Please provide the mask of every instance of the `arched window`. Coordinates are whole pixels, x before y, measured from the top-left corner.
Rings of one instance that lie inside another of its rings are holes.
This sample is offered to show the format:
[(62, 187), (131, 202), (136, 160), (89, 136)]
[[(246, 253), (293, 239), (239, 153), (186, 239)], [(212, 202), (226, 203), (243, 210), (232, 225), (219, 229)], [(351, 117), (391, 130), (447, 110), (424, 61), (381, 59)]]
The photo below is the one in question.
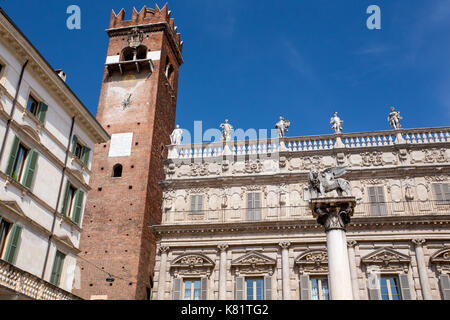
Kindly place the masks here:
[(137, 60), (146, 59), (147, 57), (147, 47), (142, 45), (136, 49), (136, 58)]
[(113, 168), (113, 177), (122, 177), (123, 166), (120, 164), (116, 164)]
[(126, 47), (122, 52), (122, 57), (121, 61), (130, 61), (134, 60), (135, 54), (135, 49), (134, 49), (130, 47)]
[(170, 61), (168, 56), (166, 56), (166, 61), (165, 74), (168, 80), (171, 80), (171, 76), (174, 70), (173, 66), (172, 65), (171, 63), (170, 65)]

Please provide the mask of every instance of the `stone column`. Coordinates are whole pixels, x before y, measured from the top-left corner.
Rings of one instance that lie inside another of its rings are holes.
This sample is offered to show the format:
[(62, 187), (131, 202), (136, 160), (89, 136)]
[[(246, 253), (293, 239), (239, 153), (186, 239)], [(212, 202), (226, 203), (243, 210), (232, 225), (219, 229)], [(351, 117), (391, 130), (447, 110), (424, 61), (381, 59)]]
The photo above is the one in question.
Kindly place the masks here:
[(346, 233), (346, 225), (350, 222), (350, 218), (353, 213), (356, 200), (354, 197), (339, 197), (335, 198), (323, 198), (311, 199), (310, 204), (314, 217), (316, 217), (318, 223), (324, 226), (327, 239), (327, 244), (330, 296), (331, 300), (353, 300), (352, 284), (347, 246)]
[(219, 277), (219, 300), (226, 300), (226, 286), (227, 280), (226, 282), (227, 268), (227, 250), (229, 246), (226, 244), (220, 244), (219, 243), (218, 248), (220, 251), (220, 256)]
[(355, 251), (354, 248), (356, 246), (357, 242), (353, 240), (351, 240), (347, 242), (348, 250), (349, 261), (350, 271), (352, 282), (352, 286), (353, 296), (354, 300), (359, 300), (359, 292), (358, 277), (356, 265)]
[(279, 244), (282, 249), (282, 292), (283, 300), (290, 300), (290, 279), (289, 258), (289, 248), (291, 244), (289, 241), (283, 241), (279, 243)]
[(423, 245), (426, 240), (424, 239), (413, 239), (412, 241), (415, 245), (415, 249), (417, 265), (419, 274), (419, 278), (421, 286), (424, 301), (425, 300), (432, 300), (432, 296), (428, 276), (427, 268), (425, 264), (425, 259), (423, 251)]
[(168, 252), (170, 248), (167, 246), (159, 246), (159, 251), (161, 255), (160, 267), (158, 283), (158, 294), (157, 299), (160, 300), (164, 300), (165, 287), (166, 283), (166, 277), (167, 269), (166, 271), (167, 258)]

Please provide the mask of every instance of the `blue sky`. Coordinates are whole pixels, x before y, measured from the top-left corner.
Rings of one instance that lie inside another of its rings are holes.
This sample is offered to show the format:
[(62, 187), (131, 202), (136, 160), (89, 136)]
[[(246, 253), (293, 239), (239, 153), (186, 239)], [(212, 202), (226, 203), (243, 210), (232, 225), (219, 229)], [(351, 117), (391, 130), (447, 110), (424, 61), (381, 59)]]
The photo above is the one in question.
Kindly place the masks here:
[[(402, 125), (407, 128), (446, 126), (450, 124), (450, 0), (444, 0), (294, 0), (290, 1), (254, 0), (170, 0), (169, 6), (184, 43), (183, 56), (186, 63), (181, 67), (177, 111), (177, 123), (192, 132), (194, 120), (203, 120), (203, 129), (216, 128), (228, 117), (235, 128), (271, 129), (281, 115), (292, 121), (288, 136), (324, 134), (333, 133), (328, 122), (334, 111), (338, 111), (344, 122), (344, 132), (356, 132), (388, 129), (387, 116), (392, 105), (398, 108), (404, 118)], [(143, 6), (154, 7), (154, 1), (96, 0), (48, 0), (44, 1), (4, 0), (0, 4), (54, 68), (63, 68), (68, 76), (67, 83), (95, 116), (108, 42), (105, 31), (108, 27), (111, 11), (125, 8), (127, 17), (131, 17), (133, 6), (140, 10)], [(66, 7), (75, 3), (81, 7), (81, 30), (67, 30), (66, 25)], [(381, 8), (381, 30), (368, 30), (366, 8), (374, 4)], [(156, 1), (161, 8), (165, 2)]]

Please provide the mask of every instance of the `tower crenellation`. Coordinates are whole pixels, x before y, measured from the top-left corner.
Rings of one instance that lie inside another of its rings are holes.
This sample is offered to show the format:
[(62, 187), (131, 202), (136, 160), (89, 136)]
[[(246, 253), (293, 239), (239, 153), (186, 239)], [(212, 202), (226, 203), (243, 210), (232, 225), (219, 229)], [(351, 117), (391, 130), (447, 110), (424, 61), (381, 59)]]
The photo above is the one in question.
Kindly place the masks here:
[(177, 28), (175, 24), (174, 18), (171, 17), (171, 12), (168, 8), (168, 4), (166, 3), (161, 10), (156, 4), (154, 9), (148, 8), (145, 6), (138, 12), (135, 7), (133, 10), (131, 20), (125, 20), (126, 11), (122, 8), (117, 15), (114, 10), (112, 10), (110, 24), (109, 29), (113, 29), (124, 28), (132, 26), (142, 26), (152, 24), (162, 24), (167, 23), (172, 34), (180, 51), (182, 51), (182, 44), (181, 37), (180, 33), (177, 33)]

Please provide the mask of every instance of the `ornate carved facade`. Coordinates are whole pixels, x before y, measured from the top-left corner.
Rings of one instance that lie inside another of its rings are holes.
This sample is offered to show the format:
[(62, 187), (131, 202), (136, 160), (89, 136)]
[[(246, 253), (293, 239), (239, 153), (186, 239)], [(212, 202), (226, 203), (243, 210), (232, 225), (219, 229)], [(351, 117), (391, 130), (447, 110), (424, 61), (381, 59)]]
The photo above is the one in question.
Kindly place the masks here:
[[(183, 298), (183, 292), (174, 296), (174, 263), (183, 255), (204, 255), (214, 263), (210, 274), (202, 284), (206, 299), (247, 299), (245, 289), (255, 281), (264, 287), (264, 299), (316, 299), (319, 291), (326, 297), (326, 280), (328, 272), (328, 262), (324, 229), (314, 220), (303, 194), (311, 167), (322, 169), (338, 166), (347, 166), (346, 177), (357, 200), (354, 215), (347, 229), (349, 257), (352, 270), (352, 288), (355, 299), (383, 299), (387, 297), (405, 299), (449, 299), (450, 211), (449, 185), (450, 129), (446, 127), (409, 130), (385, 131), (340, 135), (339, 144), (335, 135), (309, 137), (285, 138), (283, 148), (275, 141), (237, 141), (228, 143), (231, 155), (223, 154), (223, 144), (187, 145), (170, 146), (172, 157), (165, 162), (166, 180), (162, 183), (165, 195), (162, 225), (151, 227), (161, 245), (170, 245), (166, 261), (157, 256), (153, 299)], [(399, 295), (385, 295), (384, 280), (390, 283), (390, 291), (394, 285)], [(193, 211), (192, 203), (194, 195), (202, 205)], [(188, 275), (182, 279), (200, 279), (199, 275)], [(416, 241), (418, 235), (424, 242)]]

